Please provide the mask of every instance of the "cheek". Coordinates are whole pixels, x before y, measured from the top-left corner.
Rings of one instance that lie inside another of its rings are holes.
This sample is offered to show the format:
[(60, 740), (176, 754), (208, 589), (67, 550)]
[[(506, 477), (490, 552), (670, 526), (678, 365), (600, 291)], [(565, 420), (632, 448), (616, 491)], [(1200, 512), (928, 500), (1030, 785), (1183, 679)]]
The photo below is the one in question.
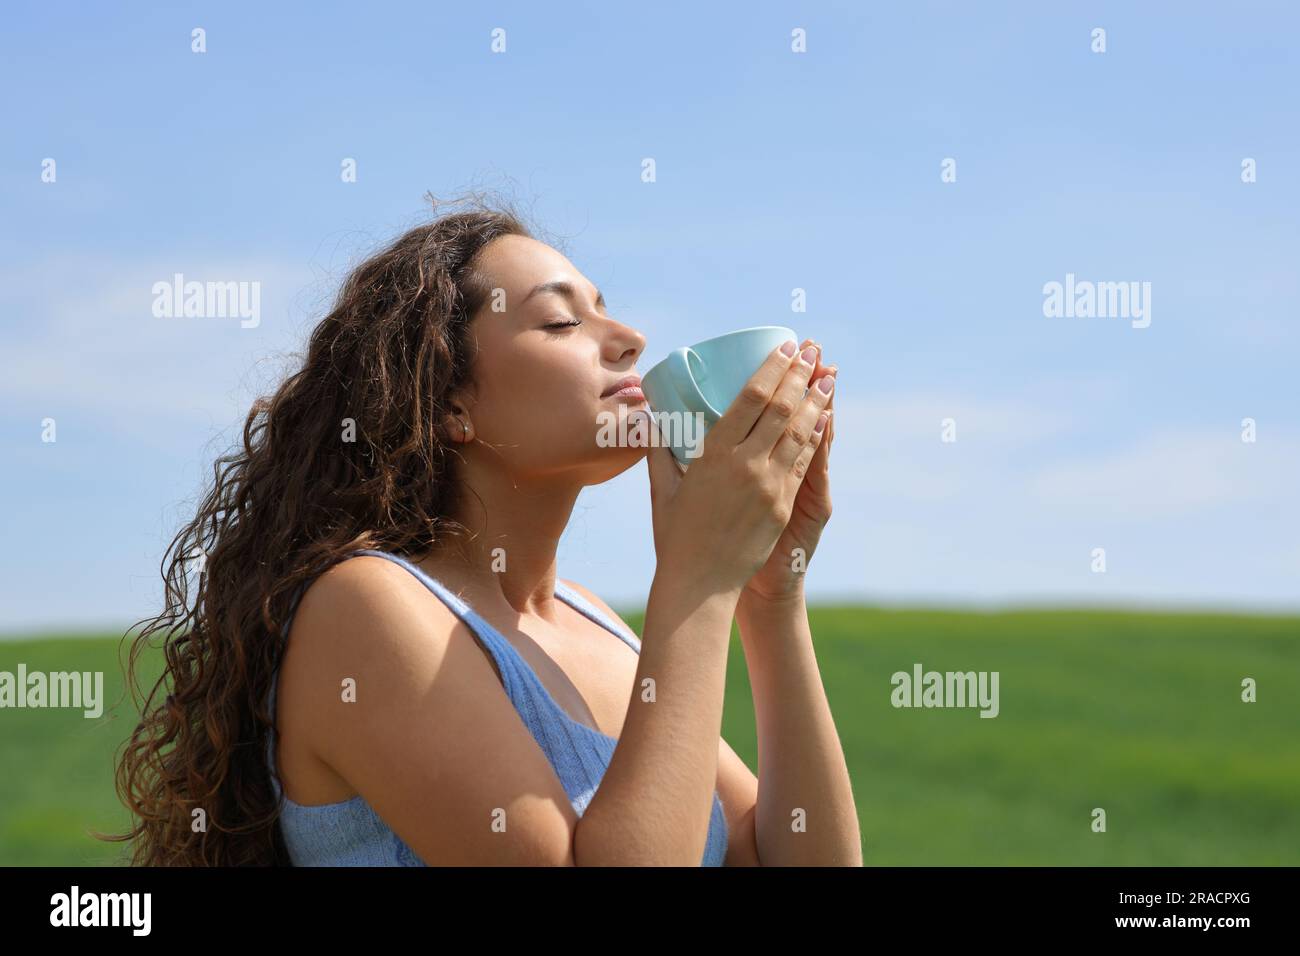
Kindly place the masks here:
[(490, 396), (482, 395), (479, 405), (482, 429), (497, 440), (526, 445), (540, 437), (551, 443), (564, 434), (580, 437), (584, 429), (594, 431), (597, 425), (596, 416), (605, 405), (599, 396), (604, 386), (594, 379), (591, 366), (575, 355), (552, 354), (517, 355), (514, 360), (491, 369)]

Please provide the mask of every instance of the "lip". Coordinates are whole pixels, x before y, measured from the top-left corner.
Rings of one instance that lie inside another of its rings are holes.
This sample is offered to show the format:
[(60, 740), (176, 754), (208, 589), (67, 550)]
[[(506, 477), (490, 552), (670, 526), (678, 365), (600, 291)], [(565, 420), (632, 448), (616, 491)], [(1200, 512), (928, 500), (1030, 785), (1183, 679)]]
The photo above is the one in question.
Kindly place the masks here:
[(608, 397), (623, 400), (637, 402), (646, 400), (644, 394), (639, 386), (629, 386), (611, 393)]
[(601, 397), (639, 398), (643, 399), (644, 395), (641, 390), (641, 379), (638, 375), (632, 374), (619, 379), (606, 390)]

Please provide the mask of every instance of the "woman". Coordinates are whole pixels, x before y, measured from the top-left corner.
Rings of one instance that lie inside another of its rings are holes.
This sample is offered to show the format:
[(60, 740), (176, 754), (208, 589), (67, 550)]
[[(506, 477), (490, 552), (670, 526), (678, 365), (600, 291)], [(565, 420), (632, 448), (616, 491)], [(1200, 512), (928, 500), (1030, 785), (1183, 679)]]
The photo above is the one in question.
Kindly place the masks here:
[[(683, 476), (666, 447), (605, 447), (595, 439), (604, 414), (647, 412), (640, 390), (626, 385), (646, 344), (641, 333), (608, 314), (598, 290), (552, 247), (534, 239), (513, 213), (479, 204), (412, 229), (353, 271), (330, 314), (314, 330), (303, 367), (249, 413), (241, 451), (218, 461), (215, 486), (168, 551), (167, 609), (136, 638), (129, 669), (154, 631), (188, 625), (165, 639), (166, 671), (152, 690), (118, 769), (119, 791), (135, 815), (133, 861), (149, 865), (320, 864), (708, 865), (861, 864), (857, 819), (846, 768), (814, 658), (797, 561), (810, 558), (830, 513), (828, 464), (832, 375), (815, 348), (774, 350)], [(556, 574), (556, 548), (580, 491), (626, 470), (648, 456), (657, 567), (640, 641), (599, 597)], [(732, 616), (739, 622), (756, 705), (763, 786), (719, 735)]]

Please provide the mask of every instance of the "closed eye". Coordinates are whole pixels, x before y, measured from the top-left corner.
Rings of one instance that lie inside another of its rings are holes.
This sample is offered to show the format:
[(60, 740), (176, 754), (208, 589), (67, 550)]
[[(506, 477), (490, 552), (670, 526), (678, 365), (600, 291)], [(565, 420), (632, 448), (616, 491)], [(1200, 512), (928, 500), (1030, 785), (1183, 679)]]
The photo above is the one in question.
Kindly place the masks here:
[(575, 319), (570, 321), (550, 323), (541, 327), (548, 330), (556, 330), (552, 334), (560, 334), (558, 330), (574, 327), (582, 324), (581, 320)]

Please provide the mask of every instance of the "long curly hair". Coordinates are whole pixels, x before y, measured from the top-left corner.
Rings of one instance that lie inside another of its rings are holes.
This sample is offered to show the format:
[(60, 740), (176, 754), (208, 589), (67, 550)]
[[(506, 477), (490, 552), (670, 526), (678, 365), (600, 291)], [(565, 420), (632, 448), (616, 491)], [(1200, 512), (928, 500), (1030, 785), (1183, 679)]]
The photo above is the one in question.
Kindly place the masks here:
[[(143, 715), (116, 763), (116, 791), (133, 816), (128, 833), (98, 834), (101, 840), (132, 843), (127, 861), (136, 865), (289, 865), (266, 755), (275, 722), (267, 698), (282, 650), (283, 632), (301, 586), (357, 548), (419, 555), (445, 539), (468, 531), (449, 518), (456, 497), (457, 456), (439, 424), (454, 412), (449, 395), (471, 379), (471, 320), (493, 291), (475, 265), (475, 255), (498, 236), (532, 234), (508, 202), (486, 203), (475, 193), (468, 209), (445, 213), (408, 231), (357, 266), (344, 282), (332, 309), (312, 331), (302, 366), (282, 382), (272, 396), (255, 401), (243, 425), (242, 446), (217, 459), (213, 484), (194, 517), (175, 537), (162, 559), (165, 609), (131, 641), (126, 679)], [(146, 696), (137, 685), (139, 659), (160, 631), (166, 666)]]

